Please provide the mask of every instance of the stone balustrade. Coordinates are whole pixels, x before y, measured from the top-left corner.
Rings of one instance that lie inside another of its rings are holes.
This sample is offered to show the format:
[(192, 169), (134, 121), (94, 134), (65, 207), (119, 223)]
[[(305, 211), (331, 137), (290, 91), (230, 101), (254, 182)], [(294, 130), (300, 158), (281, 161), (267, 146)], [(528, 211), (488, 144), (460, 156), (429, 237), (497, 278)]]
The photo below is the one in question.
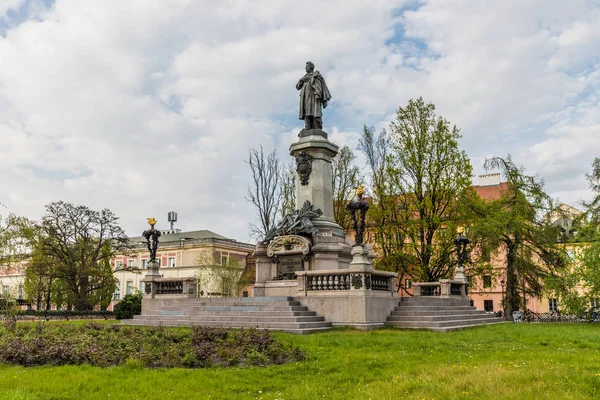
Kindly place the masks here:
[(456, 297), (467, 298), (467, 285), (464, 281), (458, 280), (443, 279), (437, 282), (417, 282), (413, 283), (413, 293), (415, 297), (424, 297), (435, 296), (443, 298)]
[(146, 276), (145, 280), (145, 289), (146, 295), (152, 298), (162, 297), (166, 296), (176, 298), (196, 298), (196, 279), (192, 277), (184, 278), (157, 278)]
[(300, 271), (296, 272), (298, 285), (298, 290), (303, 292), (314, 291), (335, 291), (362, 290), (368, 290), (386, 292), (395, 292), (396, 273), (375, 270), (353, 269), (347, 269), (343, 270), (337, 269), (334, 270)]

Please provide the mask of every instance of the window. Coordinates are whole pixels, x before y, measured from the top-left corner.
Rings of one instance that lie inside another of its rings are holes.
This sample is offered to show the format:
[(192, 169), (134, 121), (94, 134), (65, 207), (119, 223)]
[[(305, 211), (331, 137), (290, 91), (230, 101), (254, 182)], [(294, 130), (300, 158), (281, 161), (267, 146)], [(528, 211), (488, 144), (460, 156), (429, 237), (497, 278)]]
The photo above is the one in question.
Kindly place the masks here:
[(115, 261), (115, 270), (119, 270), (122, 269), (122, 261)]
[(139, 286), (139, 290), (141, 294), (145, 293), (145, 282), (141, 281)]
[(484, 300), (484, 310), (487, 312), (493, 312), (493, 300)]
[(141, 265), (142, 269), (146, 269), (147, 267), (147, 261), (146, 259), (142, 259), (141, 261)]
[(23, 299), (24, 297), (24, 287), (21, 283), (18, 288), (18, 299)]
[(133, 281), (127, 281), (126, 286), (126, 294), (129, 295), (133, 294), (134, 290)]
[(558, 312), (558, 303), (556, 298), (552, 299), (549, 299), (549, 311), (552, 312)]
[(472, 308), (474, 305), (474, 300), (469, 300), (469, 303)]
[(3, 289), (2, 293), (4, 297), (8, 297), (9, 293), (9, 286), (7, 285), (3, 285)]
[(483, 287), (486, 288), (490, 288), (492, 284), (491, 276), (487, 275), (485, 276), (483, 276)]
[(115, 291), (113, 296), (113, 300), (117, 301), (120, 300), (120, 282), (118, 281), (116, 281), (116, 286)]
[(484, 262), (489, 262), (491, 259), (491, 251), (489, 248), (485, 248), (482, 250), (481, 259)]
[(412, 287), (412, 283), (410, 279), (405, 279), (405, 288), (408, 289)]
[(221, 258), (221, 265), (225, 266), (229, 265), (229, 256), (228, 254), (226, 255), (222, 255)]
[(163, 266), (161, 265), (162, 263), (162, 258), (156, 258), (156, 261), (159, 267)]
[(168, 260), (167, 266), (170, 267), (175, 267), (175, 257), (169, 257)]
[(135, 260), (128, 260), (128, 268), (130, 268), (130, 269), (135, 267)]

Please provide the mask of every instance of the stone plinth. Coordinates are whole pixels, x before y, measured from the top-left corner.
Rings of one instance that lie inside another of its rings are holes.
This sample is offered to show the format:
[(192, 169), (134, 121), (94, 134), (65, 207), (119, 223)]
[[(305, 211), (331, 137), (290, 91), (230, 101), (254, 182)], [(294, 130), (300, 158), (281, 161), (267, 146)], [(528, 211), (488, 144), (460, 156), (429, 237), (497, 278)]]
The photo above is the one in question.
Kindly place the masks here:
[(304, 136), (300, 137), (299, 141), (290, 145), (290, 154), (295, 157), (301, 152), (304, 151), (312, 157), (311, 168), (312, 169), (306, 185), (302, 185), (299, 179), (297, 179), (296, 190), (296, 208), (298, 209), (307, 201), (308, 201), (323, 212), (322, 216), (313, 222), (315, 226), (325, 233), (336, 236), (341, 237), (345, 236), (343, 229), (336, 223), (333, 217), (332, 172), (332, 160), (338, 153), (339, 147), (328, 140), (327, 139), (327, 134), (319, 130), (303, 130)]

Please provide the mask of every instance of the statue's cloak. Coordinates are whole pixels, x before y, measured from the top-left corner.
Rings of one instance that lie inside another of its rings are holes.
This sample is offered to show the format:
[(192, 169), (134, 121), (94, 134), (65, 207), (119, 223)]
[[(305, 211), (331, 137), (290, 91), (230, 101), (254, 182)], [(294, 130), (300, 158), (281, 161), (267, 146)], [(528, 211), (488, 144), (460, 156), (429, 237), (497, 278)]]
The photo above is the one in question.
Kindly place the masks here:
[(299, 119), (305, 119), (306, 116), (322, 117), (322, 103), (331, 100), (331, 95), (324, 79), (319, 71), (315, 71), (307, 82), (304, 82), (301, 89), (300, 96)]

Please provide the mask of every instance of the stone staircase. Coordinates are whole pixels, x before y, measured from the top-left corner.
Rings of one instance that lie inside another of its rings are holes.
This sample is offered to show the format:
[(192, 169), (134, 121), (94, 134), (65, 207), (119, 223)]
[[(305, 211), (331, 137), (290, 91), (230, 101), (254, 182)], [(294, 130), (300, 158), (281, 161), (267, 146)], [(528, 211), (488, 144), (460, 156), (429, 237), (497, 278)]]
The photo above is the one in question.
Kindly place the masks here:
[(387, 319), (387, 326), (411, 329), (424, 329), (434, 331), (444, 332), (472, 327), (482, 325), (494, 324), (503, 322), (502, 318), (498, 318), (493, 314), (489, 314), (484, 311), (478, 310), (474, 307), (469, 305), (469, 300), (432, 297), (414, 297), (401, 300), (399, 304)]
[(250, 297), (248, 298), (201, 298), (164, 300), (164, 305), (158, 310), (148, 310), (130, 320), (122, 320), (121, 324), (132, 325), (157, 326), (205, 326), (235, 328), (252, 328), (281, 331), (298, 334), (303, 334), (330, 330), (331, 322), (326, 322), (324, 318), (309, 310), (291, 297)]

